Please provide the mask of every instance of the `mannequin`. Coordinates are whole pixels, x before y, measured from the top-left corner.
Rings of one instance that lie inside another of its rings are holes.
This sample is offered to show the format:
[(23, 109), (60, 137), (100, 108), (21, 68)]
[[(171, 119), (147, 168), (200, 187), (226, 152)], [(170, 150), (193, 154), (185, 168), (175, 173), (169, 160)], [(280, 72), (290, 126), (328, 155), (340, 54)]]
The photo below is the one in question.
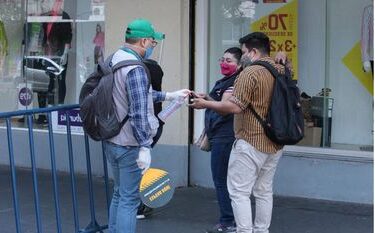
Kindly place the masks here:
[[(58, 104), (63, 104), (65, 99), (66, 91), (66, 75), (68, 64), (68, 52), (71, 47), (72, 35), (72, 26), (70, 22), (59, 22), (60, 19), (69, 21), (70, 17), (63, 9), (63, 0), (54, 0), (51, 9), (51, 1), (46, 0), (42, 0), (42, 16), (50, 16), (51, 20), (48, 22), (43, 23), (42, 28), (43, 37), (42, 46), (45, 56), (56, 56), (60, 57), (60, 66), (63, 66), (65, 69), (58, 78)], [(38, 100), (40, 108), (46, 107), (48, 101), (48, 104), (55, 104), (53, 99), (54, 81), (55, 77), (52, 73), (50, 76), (50, 81), (47, 93), (38, 93)], [(46, 119), (45, 116), (37, 121), (39, 123), (46, 123)]]
[(100, 24), (97, 24), (96, 27), (96, 34), (93, 40), (94, 45), (95, 43), (94, 54), (94, 63), (97, 64), (98, 64), (99, 61), (103, 62), (104, 60), (103, 53), (104, 55), (104, 44), (105, 36)]
[(361, 39), (361, 50), (363, 69), (366, 72), (370, 72), (370, 70), (373, 74), (373, 19), (373, 2), (371, 1), (367, 1), (367, 5), (365, 7), (363, 11), (362, 18)]

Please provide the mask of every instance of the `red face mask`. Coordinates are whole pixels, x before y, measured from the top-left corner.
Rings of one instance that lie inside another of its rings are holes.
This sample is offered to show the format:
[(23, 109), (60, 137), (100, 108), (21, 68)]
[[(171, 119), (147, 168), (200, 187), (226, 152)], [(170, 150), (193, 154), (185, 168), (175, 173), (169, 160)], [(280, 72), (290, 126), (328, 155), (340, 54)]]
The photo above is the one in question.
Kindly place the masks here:
[(235, 64), (229, 64), (225, 62), (221, 63), (220, 62), (221, 72), (222, 74), (226, 76), (229, 76), (233, 74), (237, 71), (237, 65)]

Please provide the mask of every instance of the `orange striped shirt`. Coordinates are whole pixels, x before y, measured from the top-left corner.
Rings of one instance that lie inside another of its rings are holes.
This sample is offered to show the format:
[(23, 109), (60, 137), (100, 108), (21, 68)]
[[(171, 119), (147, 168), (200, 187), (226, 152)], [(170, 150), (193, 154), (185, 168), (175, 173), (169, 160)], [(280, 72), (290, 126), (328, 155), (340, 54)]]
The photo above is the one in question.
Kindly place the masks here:
[[(264, 119), (268, 111), (272, 96), (273, 88), (275, 80), (271, 73), (264, 67), (259, 65), (258, 65), (246, 67), (239, 75), (234, 84), (233, 96), (229, 99), (239, 106), (243, 111), (239, 114), (235, 114), (234, 119), (234, 127), (235, 137), (238, 139), (243, 139), (253, 146), (261, 152), (271, 154), (275, 153), (284, 147), (273, 142), (266, 136), (263, 128), (249, 108), (249, 104), (251, 103), (258, 114)], [(265, 57), (258, 60), (260, 60), (268, 62), (281, 72), (285, 72), (283, 66), (277, 64), (269, 57)]]

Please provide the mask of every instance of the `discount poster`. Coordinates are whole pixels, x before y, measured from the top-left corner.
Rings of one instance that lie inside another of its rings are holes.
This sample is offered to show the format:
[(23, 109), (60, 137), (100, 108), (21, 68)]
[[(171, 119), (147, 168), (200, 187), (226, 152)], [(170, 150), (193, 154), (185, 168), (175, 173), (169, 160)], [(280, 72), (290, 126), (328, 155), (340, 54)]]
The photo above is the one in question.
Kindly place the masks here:
[[(282, 51), (286, 52), (288, 57), (292, 64), (294, 73), (294, 79), (298, 79), (298, 9), (298, 1), (296, 0), (288, 1), (284, 0), (280, 1), (268, 1), (264, 0), (263, 4), (259, 3), (259, 8), (257, 7), (261, 12), (267, 12), (262, 15), (258, 16), (256, 21), (254, 21), (251, 25), (250, 31), (259, 31), (263, 32), (269, 36), (271, 45), (271, 56), (274, 56), (277, 52)], [(271, 9), (273, 10), (271, 12), (267, 11), (263, 11), (260, 9)]]

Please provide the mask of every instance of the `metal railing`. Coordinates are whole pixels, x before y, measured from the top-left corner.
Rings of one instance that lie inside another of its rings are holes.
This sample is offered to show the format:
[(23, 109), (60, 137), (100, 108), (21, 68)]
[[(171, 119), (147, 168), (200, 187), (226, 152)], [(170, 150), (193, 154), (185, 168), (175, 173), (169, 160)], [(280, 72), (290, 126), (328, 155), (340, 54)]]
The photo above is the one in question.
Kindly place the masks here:
[[(71, 129), (71, 124), (69, 114), (69, 110), (77, 109), (80, 105), (66, 105), (46, 108), (24, 110), (4, 113), (0, 113), (0, 119), (5, 119), (6, 126), (10, 168), (14, 214), (16, 227), (16, 232), (20, 233), (24, 232), (21, 225), (19, 202), (19, 198), (17, 190), (17, 175), (14, 157), (15, 157), (13, 145), (12, 128), (12, 124), (11, 117), (24, 116), (27, 121), (28, 136), (30, 153), (32, 178), (33, 184), (34, 201), (37, 233), (42, 233), (42, 221), (40, 207), (40, 201), (39, 197), (37, 171), (35, 157), (33, 118), (33, 114), (47, 114), (48, 126), (48, 133), (51, 164), (51, 168), (53, 191), (56, 225), (56, 232), (62, 233), (61, 218), (61, 212), (59, 202), (58, 181), (57, 176), (55, 152), (54, 135), (52, 128), (52, 112), (59, 111), (64, 111), (66, 119), (66, 132), (68, 149), (70, 181), (71, 189), (73, 211), (74, 223), (74, 228), (75, 232), (87, 233), (90, 232), (101, 232), (109, 226), (107, 225), (99, 225), (96, 219), (95, 211), (93, 185), (91, 169), (91, 165), (89, 144), (89, 140), (86, 134), (83, 135), (85, 143), (88, 190), (89, 195), (90, 215), (91, 221), (84, 229), (80, 229), (79, 216), (77, 205), (77, 193), (74, 169), (73, 151)], [(107, 211), (109, 211), (110, 200), (109, 195), (108, 173), (106, 160), (103, 152), (103, 163)]]

